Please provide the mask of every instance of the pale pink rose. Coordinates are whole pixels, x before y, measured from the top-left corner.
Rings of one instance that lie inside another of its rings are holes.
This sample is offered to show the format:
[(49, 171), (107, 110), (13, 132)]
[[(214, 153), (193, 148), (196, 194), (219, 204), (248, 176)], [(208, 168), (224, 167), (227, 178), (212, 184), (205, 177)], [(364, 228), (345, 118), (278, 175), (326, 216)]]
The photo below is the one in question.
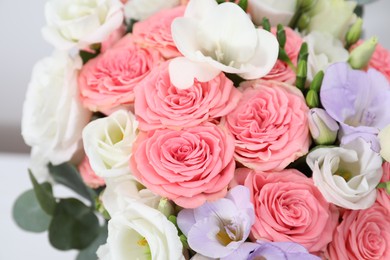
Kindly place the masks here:
[[(268, 80), (273, 80), (281, 82), (285, 82), (290, 84), (294, 84), (296, 79), (296, 75), (292, 68), (286, 63), (280, 60), (278, 60), (275, 65), (273, 69), (264, 77), (261, 79)], [(303, 41), (299, 34), (294, 31), (289, 27), (285, 27), (286, 39), (286, 43), (284, 48), (287, 55), (295, 66), (297, 65), (297, 60), (301, 46)], [(270, 30), (276, 36), (277, 29), (274, 27)]]
[(328, 248), (327, 254), (329, 255), (329, 259), (342, 260), (346, 259), (351, 260), (369, 260), (373, 259), (384, 260), (390, 259), (390, 216), (387, 210), (376, 202), (373, 206), (365, 210), (358, 210), (354, 211), (350, 210), (344, 212), (341, 223), (334, 232), (333, 239)]
[(109, 49), (113, 46), (125, 35), (126, 31), (126, 27), (123, 25), (121, 26), (110, 34), (106, 40), (101, 43), (101, 45), (100, 52), (102, 53)]
[(172, 200), (178, 205), (185, 208), (195, 208), (201, 205), (207, 201), (212, 201), (224, 197), (227, 192), (227, 186), (232, 179), (234, 174), (235, 164), (233, 157), (234, 149), (233, 142), (233, 138), (217, 126), (207, 123), (203, 125), (176, 131), (167, 129), (140, 133), (134, 145), (133, 151), (133, 155), (130, 160), (130, 166), (134, 176), (145, 186), (152, 191), (161, 196)]
[(312, 180), (295, 169), (289, 169), (278, 172), (271, 173), (256, 171), (245, 168), (240, 168), (236, 170), (235, 179), (232, 183), (243, 185), (249, 188), (251, 195), (251, 200), (254, 205), (256, 219), (251, 231), (251, 239), (254, 241), (259, 239), (279, 242), (288, 241), (298, 243), (305, 247), (310, 253), (321, 253), (332, 239), (332, 234), (338, 223), (338, 212), (335, 206), (327, 202), (323, 197), (318, 189), (314, 185)]
[[(389, 213), (388, 213), (390, 216), (390, 194), (383, 188), (379, 189), (378, 188), (377, 197), (377, 202), (383, 206)], [(383, 172), (381, 182), (389, 182), (390, 180), (390, 163), (388, 162), (384, 162), (382, 166)]]
[(243, 95), (235, 110), (221, 120), (228, 131), (232, 133), (235, 138), (235, 159), (247, 167), (263, 171), (279, 171), (298, 158), (306, 154), (310, 145), (310, 141), (307, 115), (309, 110), (302, 94), (297, 88), (281, 82), (259, 80), (241, 83), (240, 87), (243, 91)]
[(80, 174), (85, 184), (90, 187), (94, 189), (105, 185), (105, 183), (104, 179), (96, 175), (91, 166), (89, 162), (89, 160), (87, 156), (85, 156), (83, 160), (78, 167), (79, 169)]
[(83, 105), (91, 111), (99, 111), (105, 114), (110, 114), (119, 109), (131, 109), (134, 101), (134, 88), (142, 81), (152, 68), (158, 65), (162, 59), (158, 51), (151, 49), (147, 49), (140, 47), (133, 43), (132, 39), (132, 35), (129, 34), (123, 38), (112, 48), (86, 63), (81, 70), (79, 77), (79, 86)]
[(178, 89), (172, 85), (169, 75), (169, 61), (155, 68), (151, 72), (139, 85), (135, 90), (135, 114), (139, 123), (139, 129), (145, 131), (161, 128), (179, 129), (198, 125), (206, 121), (212, 121), (228, 114), (235, 108), (241, 96), (241, 92), (236, 89), (231, 81), (226, 77), (224, 73), (220, 73), (217, 77), (208, 82), (198, 82), (196, 79), (193, 86), (187, 89)]
[[(373, 68), (379, 71), (380, 72), (390, 81), (390, 51), (389, 51), (379, 44), (378, 43), (374, 52), (368, 65), (369, 68)], [(354, 45), (351, 49), (351, 50), (362, 44), (364, 42), (363, 40), (359, 40), (357, 44)]]
[(172, 22), (175, 18), (183, 16), (185, 10), (185, 6), (180, 6), (175, 8), (161, 11), (147, 19), (136, 23), (133, 28), (134, 41), (144, 47), (153, 48), (158, 50), (167, 59), (174, 58), (182, 55), (178, 50), (172, 38), (171, 30), (171, 26)]

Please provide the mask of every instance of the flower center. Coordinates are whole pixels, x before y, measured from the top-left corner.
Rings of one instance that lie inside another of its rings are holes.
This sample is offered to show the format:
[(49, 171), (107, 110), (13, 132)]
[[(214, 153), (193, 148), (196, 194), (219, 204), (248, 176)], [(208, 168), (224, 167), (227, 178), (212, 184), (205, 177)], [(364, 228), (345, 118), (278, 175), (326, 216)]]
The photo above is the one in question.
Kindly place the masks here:
[(353, 176), (353, 172), (352, 174), (349, 170), (342, 169), (338, 169), (336, 173), (334, 174), (340, 176), (344, 178), (344, 180), (348, 182)]
[(242, 234), (241, 234), (239, 226), (236, 224), (231, 222), (228, 224), (223, 226), (220, 230), (216, 235), (217, 240), (224, 246), (226, 246), (230, 243), (234, 241), (238, 241), (242, 239)]

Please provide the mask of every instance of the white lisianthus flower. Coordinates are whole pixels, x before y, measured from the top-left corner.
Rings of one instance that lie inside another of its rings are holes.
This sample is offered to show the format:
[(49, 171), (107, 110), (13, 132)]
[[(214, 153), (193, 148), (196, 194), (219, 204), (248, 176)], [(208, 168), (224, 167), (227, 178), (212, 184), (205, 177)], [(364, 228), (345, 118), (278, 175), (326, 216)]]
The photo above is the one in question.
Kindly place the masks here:
[(181, 57), (174, 59), (170, 62), (169, 69), (171, 81), (177, 88), (187, 88), (193, 85), (194, 78), (202, 82), (206, 82), (212, 79), (222, 71), (237, 74), (245, 79), (252, 79), (259, 78), (267, 74), (273, 67), (277, 59), (279, 46), (275, 36), (268, 32), (262, 29), (256, 29), (249, 17), (237, 4), (226, 2), (219, 5), (215, 0), (191, 0), (187, 6), (184, 17), (180, 17), (175, 19), (172, 24), (172, 35), (175, 43), (178, 49), (185, 57)]
[(308, 32), (317, 31), (325, 32), (330, 33), (334, 37), (343, 40), (348, 29), (353, 24), (356, 19), (356, 15), (354, 14), (354, 10), (356, 6), (356, 1), (336, 0), (319, 0), (315, 6), (310, 13), (311, 19), (308, 28), (307, 27)]
[(315, 75), (321, 70), (325, 71), (329, 65), (338, 62), (345, 62), (348, 60), (349, 54), (347, 50), (344, 47), (341, 41), (335, 38), (330, 34), (325, 32), (325, 33), (314, 31), (302, 39), (308, 44), (308, 50), (309, 54), (308, 59), (308, 67), (307, 74), (308, 80), (312, 80)]
[(390, 162), (390, 125), (387, 126), (380, 131), (378, 136), (379, 138), (381, 148), (380, 153), (383, 158), (388, 162)]
[(90, 120), (91, 113), (83, 107), (79, 98), (77, 80), (78, 72), (82, 65), (81, 57), (71, 58), (67, 53), (59, 52), (54, 52), (51, 56), (40, 60), (33, 68), (31, 80), (29, 84), (23, 108), (22, 127), (22, 135), (26, 144), (33, 147), (34, 156), (43, 157), (35, 159), (40, 161), (51, 162), (54, 166), (70, 160), (75, 153), (81, 148), (81, 136), (83, 128)]
[(143, 186), (130, 175), (125, 175), (115, 178), (106, 178), (106, 188), (102, 196), (102, 201), (104, 206), (111, 216), (120, 211), (124, 210), (132, 201), (137, 201), (157, 210), (161, 197), (155, 194)]
[(45, 6), (45, 15), (47, 24), (42, 30), (44, 38), (56, 48), (62, 50), (69, 50), (75, 47), (82, 49), (87, 47), (92, 44), (101, 42), (108, 38), (110, 34), (122, 25), (123, 21), (123, 5), (120, 0), (48, 0)]
[(100, 260), (122, 260), (135, 259), (172, 260), (185, 260), (182, 251), (182, 244), (178, 236), (178, 232), (175, 226), (160, 212), (141, 203), (133, 202), (126, 209), (111, 216), (111, 218), (108, 223), (108, 234), (107, 243), (98, 249), (97, 254)]
[(347, 144), (340, 146), (342, 147), (322, 148), (314, 149), (307, 157), (307, 162), (313, 173), (313, 181), (327, 201), (344, 208), (355, 210), (366, 209), (372, 206), (376, 199), (376, 187), (379, 183), (382, 176), (382, 159), (378, 154), (371, 150), (370, 144), (359, 138)]
[(261, 25), (263, 18), (268, 18), (272, 26), (276, 26), (279, 24), (288, 25), (295, 12), (297, 0), (248, 0), (248, 11), (250, 14), (253, 22), (257, 25)]
[(121, 175), (130, 174), (129, 161), (131, 155), (133, 143), (138, 133), (138, 123), (135, 118), (135, 116), (129, 111), (119, 110), (106, 117), (92, 121), (84, 128), (83, 133), (84, 150), (89, 160), (91, 167), (98, 176), (105, 178), (116, 177)]
[(142, 0), (129, 0), (125, 5), (125, 15), (126, 19), (144, 20), (161, 10), (166, 9), (172, 8), (180, 4), (180, 0), (146, 0), (148, 1)]

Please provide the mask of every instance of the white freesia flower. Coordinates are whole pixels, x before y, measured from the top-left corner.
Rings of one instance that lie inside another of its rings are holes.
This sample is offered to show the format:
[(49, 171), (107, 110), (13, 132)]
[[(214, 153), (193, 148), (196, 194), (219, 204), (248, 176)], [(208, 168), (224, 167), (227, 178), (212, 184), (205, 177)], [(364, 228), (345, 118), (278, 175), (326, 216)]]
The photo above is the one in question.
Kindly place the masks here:
[(261, 25), (264, 17), (269, 19), (272, 26), (275, 26), (279, 24), (288, 25), (295, 12), (297, 0), (248, 0), (248, 10), (251, 16), (253, 22), (257, 25)]
[(99, 248), (97, 252), (99, 259), (104, 260), (152, 259), (153, 260), (185, 260), (182, 251), (182, 244), (178, 236), (178, 232), (175, 226), (160, 212), (141, 203), (133, 202), (128, 208), (114, 215), (108, 223), (108, 234), (107, 243)]
[(388, 162), (390, 162), (390, 125), (387, 126), (380, 131), (378, 136), (379, 138), (381, 148), (380, 153), (383, 158)]
[(126, 19), (144, 20), (154, 14), (161, 10), (166, 9), (172, 8), (180, 4), (180, 0), (146, 0), (148, 1), (142, 0), (129, 0), (125, 5), (125, 13)]
[(114, 177), (127, 174), (130, 174), (129, 163), (133, 144), (138, 132), (138, 123), (132, 113), (124, 110), (118, 110), (109, 116), (92, 121), (83, 129), (83, 136), (84, 148), (90, 162), (91, 167), (98, 176), (105, 178)]
[(376, 188), (382, 176), (382, 159), (378, 154), (371, 150), (370, 145), (362, 139), (358, 138), (351, 142), (340, 147), (326, 148), (318, 148), (311, 152), (307, 157), (307, 162), (313, 173), (313, 181), (327, 201), (344, 208), (353, 210), (366, 209), (373, 205), (376, 199)]
[(125, 175), (115, 178), (106, 178), (106, 188), (102, 196), (102, 201), (104, 206), (111, 216), (120, 211), (124, 210), (132, 201), (137, 201), (157, 210), (161, 197), (155, 194), (143, 186), (130, 175)]
[(356, 1), (336, 0), (318, 0), (317, 4), (316, 4), (314, 9), (310, 13), (311, 17), (308, 29), (309, 32), (314, 31), (328, 32), (336, 38), (343, 40), (346, 33), (349, 28), (354, 22), (356, 19), (356, 15), (354, 14), (354, 10), (356, 6)]
[(308, 67), (307, 76), (309, 80), (312, 80), (316, 73), (322, 70), (325, 71), (329, 65), (338, 62), (345, 62), (348, 60), (349, 54), (347, 50), (344, 47), (341, 41), (335, 38), (330, 34), (325, 32), (325, 33), (314, 31), (302, 39), (308, 44), (308, 50), (309, 54), (308, 59)]
[(191, 0), (188, 4), (184, 17), (180, 17), (175, 19), (172, 24), (172, 35), (176, 45), (179, 50), (185, 57), (180, 57), (175, 59), (170, 62), (169, 70), (172, 83), (179, 88), (187, 88), (191, 86), (195, 77), (198, 81), (205, 82), (211, 80), (222, 71), (237, 74), (246, 79), (252, 79), (259, 78), (267, 74), (273, 67), (277, 59), (278, 53), (278, 43), (275, 36), (268, 32), (262, 29), (256, 29), (252, 22), (246, 13), (236, 4), (228, 2), (218, 5), (215, 0)]
[(38, 161), (46, 161), (56, 165), (70, 160), (75, 153), (81, 148), (81, 134), (84, 127), (90, 120), (91, 113), (82, 107), (79, 97), (77, 82), (78, 72), (82, 65), (81, 57), (70, 58), (67, 53), (55, 52), (49, 57), (43, 59), (34, 66), (31, 80), (29, 84), (23, 108), (22, 127), (22, 135), (27, 145), (32, 146), (35, 151), (34, 156), (42, 157)]
[(46, 40), (60, 50), (69, 50), (76, 46), (79, 49), (85, 48), (92, 44), (101, 42), (108, 38), (111, 32), (115, 31), (123, 22), (123, 5), (120, 0), (49, 0), (45, 6), (45, 15), (47, 24), (42, 30), (43, 35)]

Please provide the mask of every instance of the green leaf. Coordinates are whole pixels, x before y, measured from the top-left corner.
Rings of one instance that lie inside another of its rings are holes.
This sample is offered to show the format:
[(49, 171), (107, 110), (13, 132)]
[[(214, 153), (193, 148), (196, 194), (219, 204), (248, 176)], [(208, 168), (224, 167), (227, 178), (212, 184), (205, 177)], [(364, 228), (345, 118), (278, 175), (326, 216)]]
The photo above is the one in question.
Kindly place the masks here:
[(104, 244), (106, 242), (108, 234), (107, 225), (103, 225), (105, 226), (100, 227), (98, 237), (93, 241), (91, 245), (84, 249), (85, 250), (80, 251), (76, 259), (77, 260), (96, 260), (97, 258), (96, 252), (100, 245)]
[(94, 207), (95, 200), (94, 199), (95, 195), (94, 191), (85, 185), (79, 173), (73, 165), (66, 163), (60, 165), (54, 166), (50, 164), (49, 166), (49, 170), (51, 174), (55, 181), (66, 186), (74, 191), (91, 202), (92, 207)]
[(54, 247), (60, 250), (79, 249), (79, 250), (87, 248), (97, 237), (99, 233), (99, 223), (97, 217), (91, 209), (78, 200), (73, 198), (61, 199), (56, 208), (49, 229), (49, 241)]
[(33, 191), (32, 189), (25, 192), (18, 197), (14, 204), (12, 214), (13, 212), (13, 217), (18, 226), (23, 229), (27, 231), (39, 233), (47, 230), (49, 226), (51, 220), (51, 216), (50, 216), (43, 211), (35, 195), (34, 189)]
[(42, 184), (39, 184), (30, 170), (29, 171), (29, 176), (34, 188), (35, 195), (39, 204), (41, 207), (47, 214), (52, 215), (55, 209), (56, 205), (56, 201), (53, 195), (52, 187), (50, 183), (46, 182)]

